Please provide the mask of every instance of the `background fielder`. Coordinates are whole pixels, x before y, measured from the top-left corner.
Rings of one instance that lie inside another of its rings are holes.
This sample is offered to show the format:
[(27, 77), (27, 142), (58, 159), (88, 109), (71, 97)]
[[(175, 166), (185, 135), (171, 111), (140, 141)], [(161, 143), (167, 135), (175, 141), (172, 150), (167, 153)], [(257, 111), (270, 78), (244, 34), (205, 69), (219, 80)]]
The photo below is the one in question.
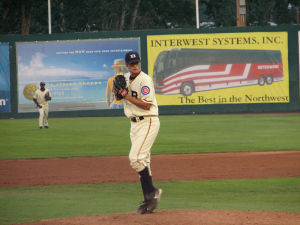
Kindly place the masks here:
[(48, 128), (48, 116), (49, 108), (48, 101), (52, 100), (51, 99), (51, 95), (49, 89), (46, 89), (45, 86), (45, 82), (41, 81), (43, 82), (40, 82), (40, 89), (37, 89), (34, 94), (33, 99), (34, 102), (37, 106), (39, 113), (39, 128), (42, 129), (43, 127)]
[(157, 136), (160, 126), (160, 122), (158, 116), (158, 108), (155, 96), (155, 93), (152, 79), (148, 75), (141, 71), (140, 64), (141, 66), (139, 53), (130, 51), (125, 56), (125, 61), (130, 73), (125, 74), (126, 83), (125, 84), (127, 87), (117, 91), (119, 97), (124, 99), (124, 110), (125, 114), (131, 121), (130, 140), (131, 138), (131, 147), (129, 155), (130, 164), (133, 169), (138, 172), (144, 197), (144, 201), (143, 202), (136, 211), (137, 214), (151, 213), (156, 208), (162, 192), (162, 190), (153, 186), (150, 166), (151, 158), (151, 148)]

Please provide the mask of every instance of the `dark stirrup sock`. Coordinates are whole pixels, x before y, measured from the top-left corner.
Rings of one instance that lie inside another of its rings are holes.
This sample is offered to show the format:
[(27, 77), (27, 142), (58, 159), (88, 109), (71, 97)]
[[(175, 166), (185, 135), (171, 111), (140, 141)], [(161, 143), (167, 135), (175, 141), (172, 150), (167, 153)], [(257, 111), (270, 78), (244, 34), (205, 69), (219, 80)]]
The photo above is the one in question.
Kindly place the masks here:
[(144, 199), (146, 195), (154, 191), (155, 189), (152, 182), (152, 176), (149, 175), (149, 172), (148, 167), (145, 167), (145, 169), (139, 172), (140, 178), (140, 180), (144, 196)]

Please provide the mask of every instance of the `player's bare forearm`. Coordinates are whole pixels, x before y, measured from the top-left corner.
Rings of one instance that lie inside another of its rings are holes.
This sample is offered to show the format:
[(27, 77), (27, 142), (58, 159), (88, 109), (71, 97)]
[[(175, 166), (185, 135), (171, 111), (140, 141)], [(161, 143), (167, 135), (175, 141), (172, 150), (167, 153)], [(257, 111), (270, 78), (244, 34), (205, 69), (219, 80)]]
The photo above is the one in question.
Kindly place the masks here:
[(150, 110), (151, 104), (145, 102), (140, 99), (133, 97), (127, 94), (127, 95), (124, 96), (124, 100), (125, 99), (129, 101), (140, 108), (144, 109), (145, 110)]
[(37, 107), (41, 108), (41, 107), (37, 101), (37, 99), (33, 99), (33, 100)]

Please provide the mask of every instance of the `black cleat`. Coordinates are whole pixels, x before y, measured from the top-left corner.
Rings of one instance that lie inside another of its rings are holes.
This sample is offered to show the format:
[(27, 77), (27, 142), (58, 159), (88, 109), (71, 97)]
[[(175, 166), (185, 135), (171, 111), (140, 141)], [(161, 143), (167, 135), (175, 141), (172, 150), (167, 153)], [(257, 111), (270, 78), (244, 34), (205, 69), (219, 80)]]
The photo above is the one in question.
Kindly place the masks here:
[(143, 214), (147, 213), (147, 208), (148, 202), (144, 201), (145, 202), (142, 202), (138, 209), (133, 213), (137, 214)]
[(158, 204), (163, 191), (162, 189), (156, 188), (155, 189), (153, 193), (151, 193), (151, 198), (148, 202), (147, 207), (147, 213), (151, 213), (156, 209)]
[(146, 199), (139, 207), (135, 212), (135, 214), (142, 214), (151, 213), (156, 209), (161, 196), (163, 191), (161, 190), (163, 189), (155, 188), (155, 190), (151, 193), (147, 195), (146, 194)]

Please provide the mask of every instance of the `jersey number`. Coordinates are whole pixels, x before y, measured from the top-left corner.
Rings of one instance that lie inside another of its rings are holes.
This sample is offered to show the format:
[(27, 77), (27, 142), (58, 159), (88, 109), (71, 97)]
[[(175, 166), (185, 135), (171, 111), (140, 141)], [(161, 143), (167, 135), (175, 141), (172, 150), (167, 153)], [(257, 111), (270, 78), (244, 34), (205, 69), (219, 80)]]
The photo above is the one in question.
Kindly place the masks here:
[(138, 92), (132, 91), (132, 96), (136, 98), (137, 98), (138, 94), (136, 93)]

